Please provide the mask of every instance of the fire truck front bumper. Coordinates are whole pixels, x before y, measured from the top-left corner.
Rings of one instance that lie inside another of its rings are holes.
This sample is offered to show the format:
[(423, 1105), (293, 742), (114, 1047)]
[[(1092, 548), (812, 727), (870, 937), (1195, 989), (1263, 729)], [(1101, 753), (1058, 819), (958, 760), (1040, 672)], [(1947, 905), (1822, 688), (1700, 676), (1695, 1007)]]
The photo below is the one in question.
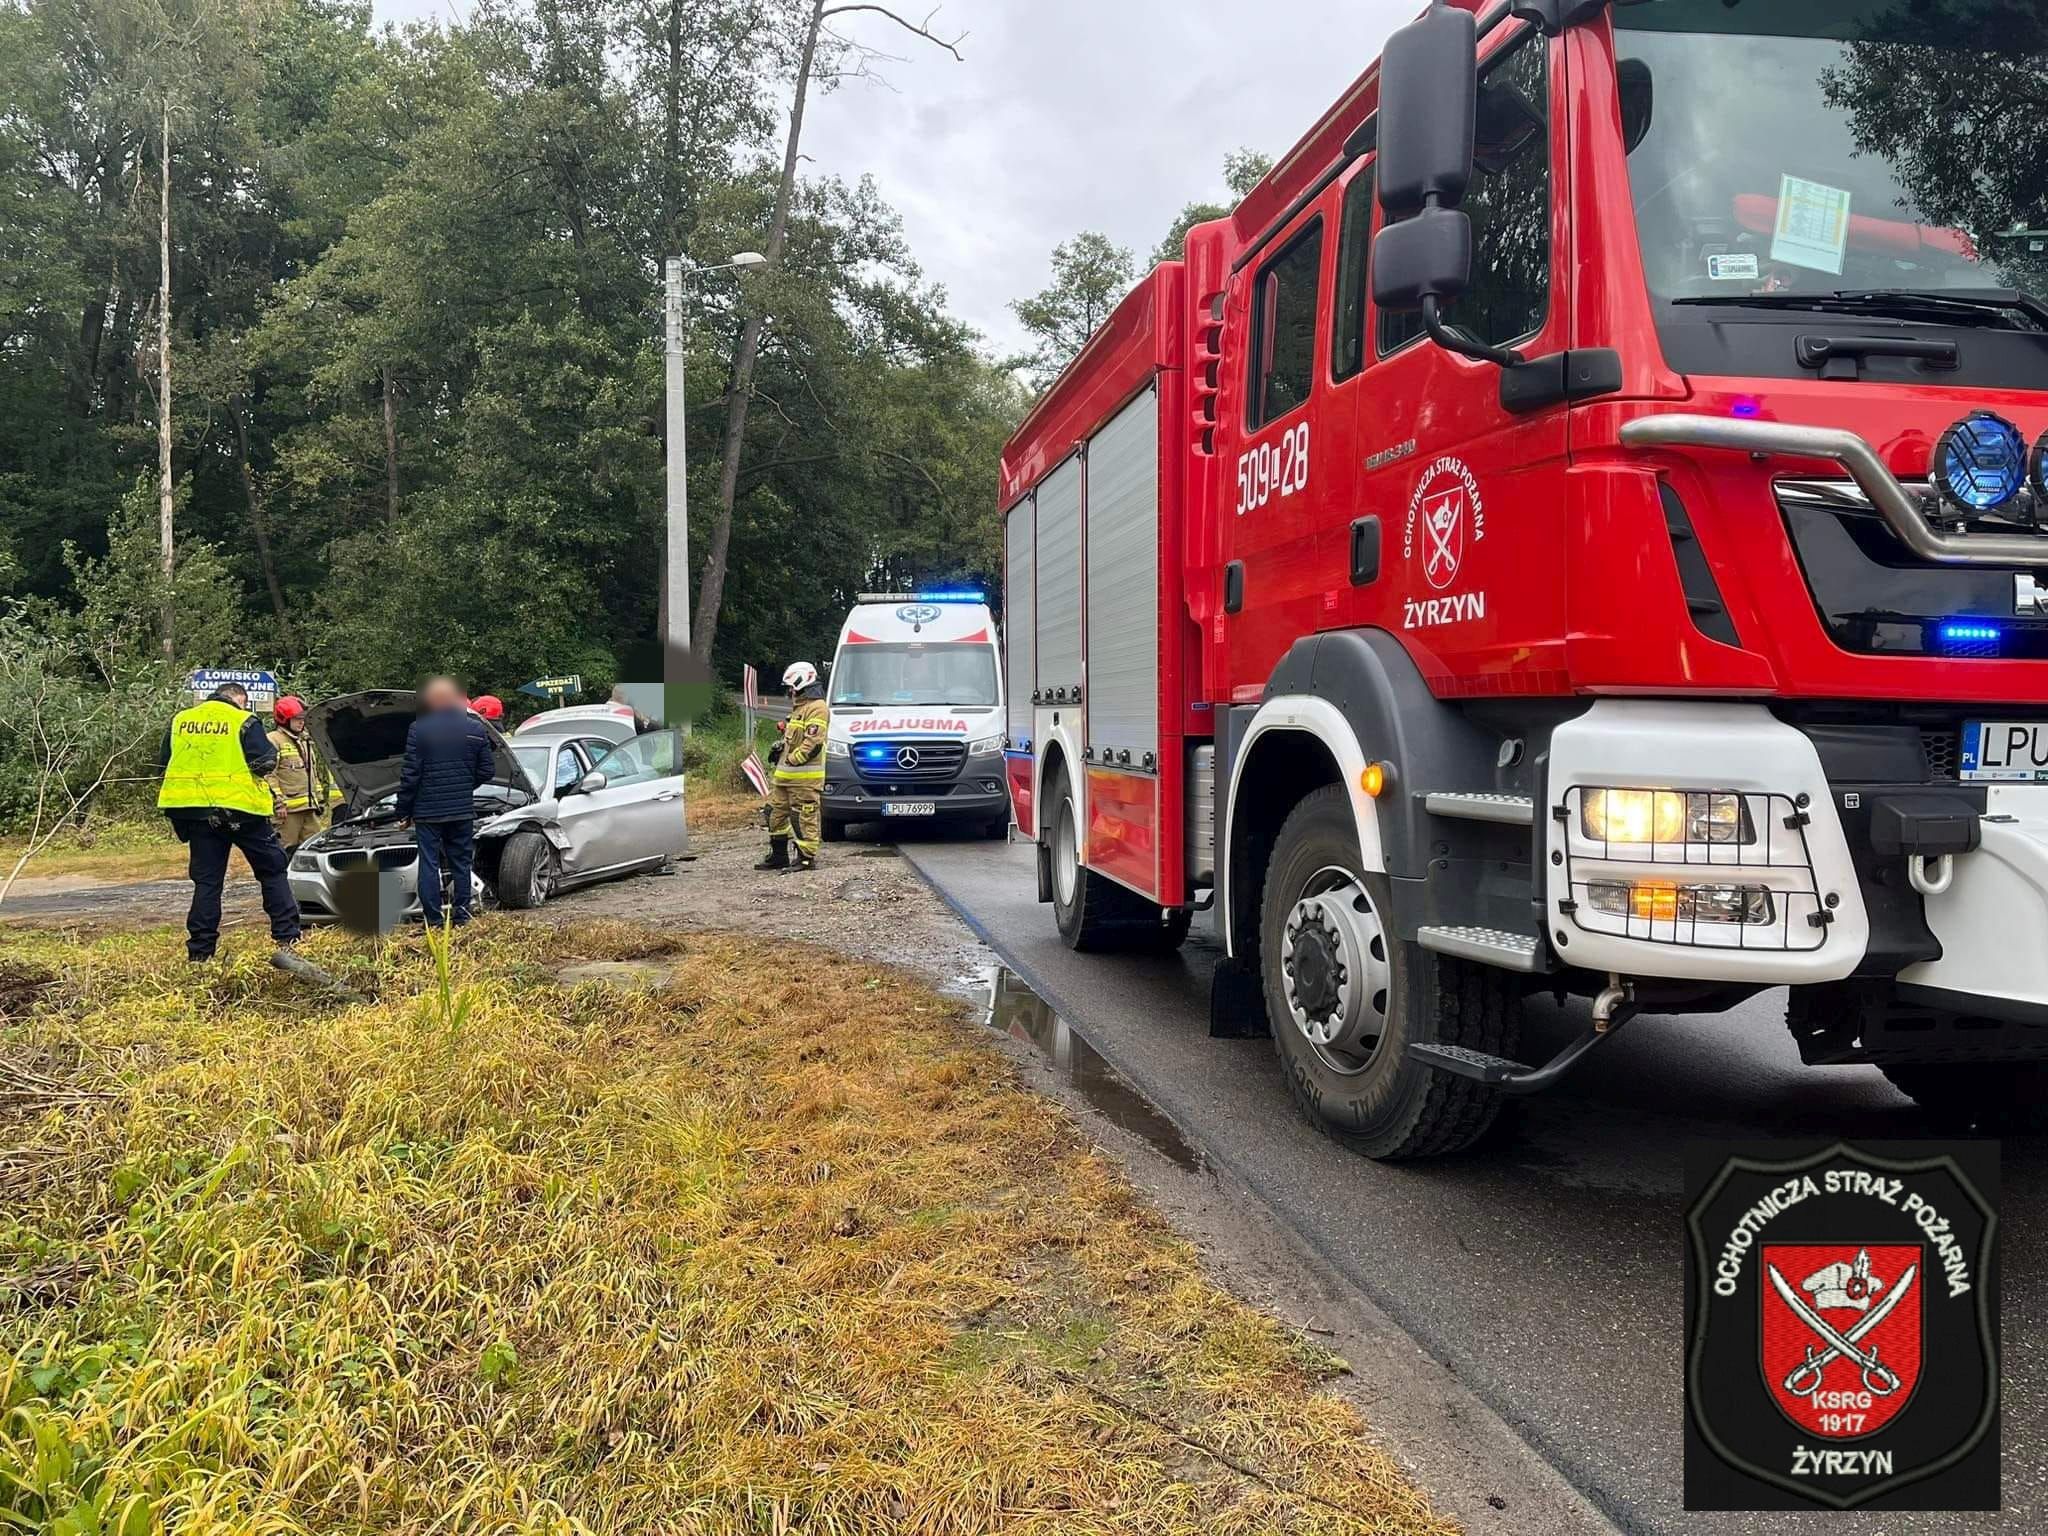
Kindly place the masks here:
[(1547, 916), (1551, 946), (1565, 965), (1628, 976), (1767, 985), (1807, 985), (1855, 979), (1895, 981), (1904, 997), (1953, 1012), (2048, 1023), (2048, 784), (1933, 783), (1920, 760), (1919, 732), (1890, 726), (1801, 728), (1760, 705), (1647, 701), (1603, 701), (1553, 733), (1546, 799)]

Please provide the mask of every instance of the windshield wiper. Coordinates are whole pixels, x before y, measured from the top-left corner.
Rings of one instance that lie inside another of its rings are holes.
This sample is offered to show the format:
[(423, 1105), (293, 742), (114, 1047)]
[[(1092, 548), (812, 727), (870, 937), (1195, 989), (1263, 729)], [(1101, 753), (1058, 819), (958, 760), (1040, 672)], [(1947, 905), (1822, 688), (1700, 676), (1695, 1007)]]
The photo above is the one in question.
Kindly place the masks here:
[(1933, 291), (1900, 289), (1892, 290), (1842, 290), (1821, 294), (1775, 293), (1676, 297), (1673, 305), (1791, 310), (1894, 318), (1908, 321), (2040, 331), (2048, 330), (2048, 303), (2016, 290), (1982, 289)]

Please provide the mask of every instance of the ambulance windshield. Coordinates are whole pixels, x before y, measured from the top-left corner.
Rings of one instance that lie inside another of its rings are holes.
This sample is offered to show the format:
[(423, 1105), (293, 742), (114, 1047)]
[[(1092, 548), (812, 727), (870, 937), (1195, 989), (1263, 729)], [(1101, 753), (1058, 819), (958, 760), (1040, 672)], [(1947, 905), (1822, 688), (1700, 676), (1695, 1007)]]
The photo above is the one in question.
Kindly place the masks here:
[(874, 643), (844, 646), (833, 669), (830, 701), (833, 705), (879, 707), (898, 705), (992, 707), (998, 702), (995, 651), (986, 643), (911, 643), (899, 644)]
[(1927, 316), (2008, 329), (2040, 329), (2048, 311), (1992, 301), (1968, 319), (1970, 305), (1999, 290), (2048, 291), (2048, 10), (1997, 0), (1648, 0), (1614, 9), (1623, 128), (1645, 264), (1652, 293), (1675, 303), (1739, 305), (1752, 296), (1943, 294), (1925, 307)]

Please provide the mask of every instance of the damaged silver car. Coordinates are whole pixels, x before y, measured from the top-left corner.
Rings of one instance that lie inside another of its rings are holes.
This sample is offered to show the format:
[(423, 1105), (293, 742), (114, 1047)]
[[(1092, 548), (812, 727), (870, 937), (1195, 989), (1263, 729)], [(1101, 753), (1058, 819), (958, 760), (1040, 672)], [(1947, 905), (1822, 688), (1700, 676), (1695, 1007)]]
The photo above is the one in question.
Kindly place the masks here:
[[(560, 891), (598, 880), (660, 868), (685, 851), (685, 793), (679, 732), (662, 729), (616, 741), (612, 732), (567, 732), (513, 742), (488, 725), (497, 773), (476, 792), (475, 904), (535, 908)], [(305, 915), (329, 920), (362, 907), (365, 889), (373, 893), (374, 909), (385, 922), (418, 916), (418, 849), (412, 827), (400, 823), (394, 811), (407, 731), (419, 712), (418, 695), (411, 690), (376, 690), (323, 701), (307, 710), (308, 728), (345, 797), (332, 826), (301, 845), (291, 860), (290, 881)]]

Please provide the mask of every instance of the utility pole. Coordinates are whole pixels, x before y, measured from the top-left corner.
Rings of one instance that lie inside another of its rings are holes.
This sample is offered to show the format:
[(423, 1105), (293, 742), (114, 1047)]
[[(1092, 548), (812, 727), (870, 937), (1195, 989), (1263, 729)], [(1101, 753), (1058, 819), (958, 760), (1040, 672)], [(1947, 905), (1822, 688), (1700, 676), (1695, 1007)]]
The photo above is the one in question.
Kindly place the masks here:
[(665, 586), (664, 681), (673, 689), (685, 681), (677, 674), (681, 657), (690, 644), (690, 581), (688, 551), (688, 506), (686, 432), (686, 351), (684, 275), (684, 258), (672, 257), (665, 262), (666, 499), (667, 523)]

